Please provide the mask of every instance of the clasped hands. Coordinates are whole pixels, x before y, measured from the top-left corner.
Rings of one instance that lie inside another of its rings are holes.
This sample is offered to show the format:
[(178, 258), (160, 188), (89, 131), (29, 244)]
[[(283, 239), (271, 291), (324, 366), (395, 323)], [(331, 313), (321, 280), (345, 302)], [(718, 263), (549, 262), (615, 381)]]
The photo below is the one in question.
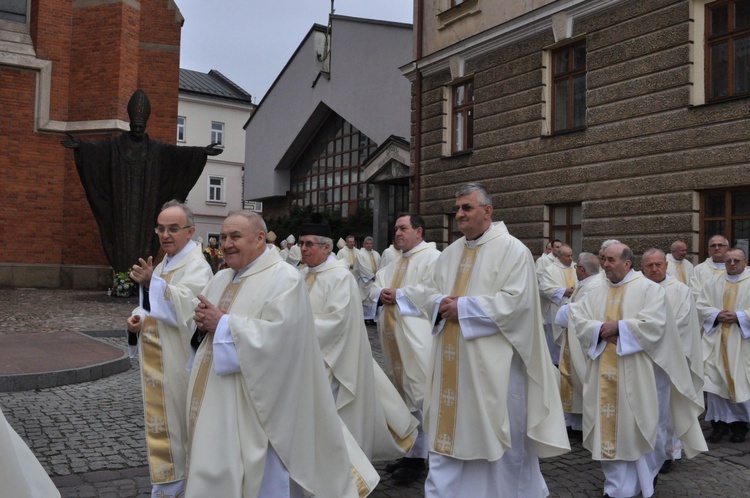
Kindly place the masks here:
[(447, 296), (441, 300), (439, 306), (438, 311), (441, 317), (446, 320), (453, 320), (457, 321), (459, 317), (458, 310), (458, 302), (459, 296)]
[(739, 323), (736, 312), (729, 310), (723, 310), (718, 313), (716, 318), (716, 322), (721, 323)]
[(202, 295), (198, 295), (199, 304), (196, 307), (194, 311), (195, 312), (194, 319), (196, 325), (200, 331), (212, 334), (216, 331), (219, 322), (226, 311), (220, 309), (215, 306)]
[(610, 321), (602, 323), (599, 333), (599, 337), (604, 340), (613, 344), (617, 344), (617, 340), (619, 335), (619, 326), (618, 321)]

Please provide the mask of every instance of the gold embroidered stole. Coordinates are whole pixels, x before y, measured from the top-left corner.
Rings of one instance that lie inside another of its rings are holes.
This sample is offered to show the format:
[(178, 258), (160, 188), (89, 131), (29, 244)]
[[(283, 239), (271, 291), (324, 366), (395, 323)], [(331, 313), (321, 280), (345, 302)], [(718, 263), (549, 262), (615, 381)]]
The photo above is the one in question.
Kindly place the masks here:
[[(208, 378), (212, 364), (213, 354), (213, 334), (209, 334), (204, 340), (205, 344), (203, 346), (204, 350), (198, 368), (189, 404), (188, 423), (188, 457), (190, 453), (194, 431), (205, 394)], [(231, 307), (240, 290), (245, 279), (241, 279), (236, 283), (230, 282), (226, 287), (216, 307), (222, 310), (230, 310)]]
[(576, 283), (575, 271), (573, 267), (569, 268), (564, 268), (565, 283), (566, 287), (566, 288), (575, 287)]
[[(170, 482), (176, 480), (175, 467), (171, 448), (167, 418), (164, 385), (164, 373), (162, 343), (160, 338), (157, 320), (151, 316), (147, 316), (143, 323), (140, 336), (141, 340), (143, 383), (143, 389), (145, 401), (145, 420), (149, 465), (152, 483)], [(164, 295), (165, 301), (171, 301), (171, 295), (168, 286), (171, 280), (173, 271), (159, 275), (167, 284)]]
[(310, 292), (314, 283), (316, 279), (316, 274), (310, 271), (309, 270), (306, 276), (305, 275), (305, 280), (307, 287), (308, 293)]
[[(437, 438), (435, 442), (435, 447), (438, 452), (449, 455), (453, 454), (457, 413), (459, 344), (460, 326), (458, 320), (448, 320), (445, 324), (442, 333), (441, 366), (441, 375), (438, 405)], [(466, 295), (479, 248), (465, 246), (454, 283), (451, 295), (460, 297)]]
[[(614, 459), (616, 453), (617, 433), (618, 397), (618, 357), (615, 344), (607, 342), (604, 350), (600, 357), (599, 372), (599, 395), (601, 450), (603, 459)], [(608, 293), (604, 321), (619, 321), (622, 317), (622, 299), (624, 295), (625, 284), (618, 286), (611, 286)]]
[(377, 266), (375, 260), (374, 255), (372, 252), (368, 252), (371, 262), (372, 273), (375, 274), (377, 270)]
[[(572, 378), (572, 370), (568, 332), (568, 328), (563, 328), (562, 333), (564, 340), (564, 345), (559, 365), (560, 381), (560, 394), (564, 412), (568, 413), (572, 412), (573, 389)], [(572, 268), (570, 269), (565, 269), (566, 287), (568, 288), (575, 285), (575, 280), (571, 282), (568, 270), (574, 271)], [(569, 300), (572, 302), (577, 293), (579, 288), (576, 288)], [(574, 273), (571, 277), (575, 278)]]
[(356, 258), (355, 254), (354, 249), (350, 250), (347, 250), (349, 254), (350, 266), (353, 268), (355, 264), (355, 260)]
[[(727, 348), (730, 331), (732, 327), (732, 323), (723, 323), (721, 327), (721, 355), (723, 360), (725, 372), (727, 379), (729, 394), (729, 398), (731, 402), (735, 402), (735, 386), (730, 367)], [(726, 282), (723, 298), (723, 310), (734, 310), (738, 289), (738, 283)]]
[(684, 265), (683, 263), (675, 263), (675, 266), (677, 271), (677, 275), (680, 282), (687, 285), (685, 274)]
[[(394, 373), (396, 388), (402, 398), (404, 397), (403, 384), (403, 365), (395, 335), (396, 323), (396, 304), (385, 304), (383, 316), (384, 322), (384, 337), (386, 344), (386, 352), (389, 356)], [(400, 288), (409, 263), (409, 258), (401, 257), (396, 269), (391, 285), (392, 288)]]

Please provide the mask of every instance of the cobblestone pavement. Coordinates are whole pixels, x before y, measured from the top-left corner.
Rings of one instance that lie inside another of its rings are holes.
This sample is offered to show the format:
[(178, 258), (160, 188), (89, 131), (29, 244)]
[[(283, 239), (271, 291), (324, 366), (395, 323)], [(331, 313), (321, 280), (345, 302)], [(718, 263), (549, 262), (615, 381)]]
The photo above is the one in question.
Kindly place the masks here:
[[(63, 497), (102, 497), (121, 498), (150, 496), (150, 484), (146, 462), (140, 383), (136, 358), (131, 369), (121, 374), (91, 382), (26, 392), (0, 393), (0, 405), (8, 421), (33, 450), (58, 487)], [(119, 329), (132, 308), (135, 300), (103, 297), (101, 292), (24, 290), (20, 291), (0, 290), (0, 297), (6, 305), (0, 313), (0, 331), (16, 333), (60, 330), (55, 323), (67, 330), (94, 330)], [(710, 447), (710, 451), (693, 459), (676, 462), (671, 473), (660, 476), (656, 496), (663, 498), (701, 497), (724, 498), (750, 495), (750, 442), (739, 444), (724, 442)], [(569, 454), (542, 461), (541, 467), (552, 497), (601, 497), (603, 477), (599, 466), (580, 445), (576, 444)], [(381, 483), (370, 496), (374, 498), (410, 498), (423, 496), (423, 479), (407, 487), (392, 484), (378, 463), (382, 478)], [(373, 328), (370, 333), (376, 360), (381, 355)], [(125, 339), (111, 338), (107, 342), (125, 349)]]

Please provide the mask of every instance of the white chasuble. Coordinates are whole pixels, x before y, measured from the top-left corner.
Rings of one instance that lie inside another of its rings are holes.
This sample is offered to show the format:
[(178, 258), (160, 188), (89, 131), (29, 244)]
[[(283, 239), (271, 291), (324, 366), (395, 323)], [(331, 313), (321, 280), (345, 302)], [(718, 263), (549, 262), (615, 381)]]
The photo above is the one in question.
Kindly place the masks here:
[(672, 276), (680, 282), (690, 287), (694, 271), (694, 265), (686, 258), (678, 262), (670, 253), (666, 255), (668, 265), (667, 268), (667, 275)]
[(550, 315), (552, 318), (552, 330), (555, 341), (559, 346), (562, 342), (561, 336), (562, 328), (554, 323), (554, 319), (560, 307), (568, 303), (570, 299), (564, 296), (564, 291), (570, 287), (577, 287), (578, 283), (575, 274), (575, 269), (572, 267), (565, 267), (558, 259), (542, 271), (539, 283), (540, 294), (550, 307)]
[(155, 267), (149, 293), (150, 313), (138, 308), (133, 312), (144, 316), (139, 341), (146, 436), (151, 483), (160, 484), (183, 480), (186, 475), (185, 463), (188, 434), (185, 408), (190, 373), (184, 369), (190, 356), (190, 341), (193, 330), (194, 299), (214, 275), (199, 246), (194, 245), (192, 249), (170, 264), (168, 271), (164, 270), (164, 261)]
[(375, 275), (378, 270), (378, 266), (380, 261), (380, 255), (375, 251), (362, 248), (355, 253), (356, 258), (354, 272), (357, 277), (357, 283), (359, 287), (362, 305), (370, 306), (374, 303), (370, 298), (370, 290), (373, 286)]
[(716, 276), (704, 282), (702, 294), (697, 302), (699, 320), (703, 326), (702, 343), (704, 366), (704, 390), (736, 403), (743, 403), (750, 400), (750, 340), (746, 339), (750, 332), (747, 327), (741, 328), (738, 323), (727, 324), (713, 323), (719, 311), (726, 309), (734, 311), (744, 312), (746, 317), (750, 317), (750, 272), (746, 269), (739, 277), (736, 283), (730, 283), (725, 273)]
[[(385, 372), (402, 397), (411, 412), (421, 410), (431, 356), (433, 326), (426, 310), (422, 307), (420, 315), (414, 316), (404, 315), (399, 312), (397, 305), (385, 305), (381, 309), (378, 321), (378, 331), (382, 349)], [(433, 243), (422, 243), (378, 272), (371, 296), (376, 301), (383, 288), (399, 288), (408, 299), (411, 294), (423, 294), (426, 283), (430, 281), (435, 262), (440, 254)]]
[[(690, 457), (707, 450), (697, 418), (703, 410), (701, 394), (695, 392), (691, 375), (676, 326), (663, 289), (637, 272), (631, 271), (619, 286), (606, 282), (594, 292), (589, 292), (583, 300), (570, 305), (570, 327), (575, 330), (582, 347), (589, 352), (589, 364), (584, 382), (583, 425), (584, 445), (592, 454), (592, 459), (634, 461), (654, 451), (659, 430), (659, 401), (655, 368), (660, 367), (668, 377), (671, 387), (669, 411), (675, 428), (675, 435), (683, 441), (686, 456)], [(617, 346), (607, 343), (603, 353), (591, 357), (593, 350), (601, 351), (602, 343), (597, 342), (601, 325), (606, 320), (615, 320), (619, 322), (620, 335)], [(638, 346), (631, 350), (624, 351), (623, 340), (625, 326)], [(610, 345), (616, 352), (612, 360), (607, 360), (607, 349)], [(604, 361), (613, 361), (605, 369)], [(607, 393), (614, 392), (614, 399)]]
[(15, 498), (59, 498), (60, 494), (45, 470), (27, 445), (9, 424), (0, 409), (0, 481), (2, 488), (0, 495)]
[[(319, 343), (330, 379), (335, 379), (338, 383), (336, 406), (339, 415), (367, 457), (372, 461), (389, 460), (403, 456), (413, 443), (416, 436), (417, 420), (413, 418), (396, 391), (384, 375), (376, 376), (374, 371), (380, 368), (374, 361), (363, 317), (357, 284), (345, 261), (329, 258), (326, 262), (314, 268), (306, 268), (301, 272), (307, 283)], [(401, 403), (384, 405), (381, 400), (382, 390), (390, 391), (389, 399), (395, 399)]]
[[(498, 461), (511, 446), (508, 392), (512, 361), (517, 355), (520, 372), (526, 383), (525, 407), (522, 412), (526, 418), (527, 443), (540, 458), (554, 456), (570, 451), (555, 373), (544, 338), (537, 281), (531, 254), (523, 244), (509, 234), (503, 223), (499, 222), (490, 227), (476, 242), (473, 266), (465, 256), (466, 239), (462, 238), (450, 245), (440, 256), (434, 266), (433, 279), (420, 298), (415, 291), (409, 298), (419, 305), (433, 309), (438, 298), (452, 294), (458, 273), (464, 270), (470, 272), (465, 294), (479, 304), (496, 333), (466, 340), (463, 329), (453, 338), (441, 331), (434, 336), (432, 370), (429, 374), (425, 403), (425, 427), (429, 437), (430, 450), (462, 460), (480, 459)], [(440, 409), (455, 420), (452, 441), (439, 437)], [(441, 385), (448, 386), (455, 374), (456, 392), (441, 391)], [(449, 454), (444, 448), (446, 444), (451, 445)]]
[[(189, 462), (186, 497), (219, 496), (253, 498), (258, 496), (269, 444), (274, 449), (292, 479), (309, 494), (320, 497), (354, 497), (359, 496), (352, 474), (343, 434), (318, 344), (305, 283), (297, 269), (283, 262), (276, 251), (267, 251), (238, 278), (238, 289), (227, 312), (230, 332), (239, 357), (241, 372), (217, 376), (213, 363), (211, 340), (204, 340), (198, 350), (190, 381), (188, 404), (189, 418), (194, 421), (189, 443)], [(219, 303), (234, 276), (234, 270), (222, 270), (212, 279), (202, 293), (213, 304)]]
[(695, 266), (693, 270), (693, 275), (690, 281), (690, 288), (692, 289), (696, 303), (697, 303), (700, 297), (704, 283), (716, 275), (725, 273), (725, 267), (723, 263), (717, 265), (712, 258), (708, 258), (702, 263)]

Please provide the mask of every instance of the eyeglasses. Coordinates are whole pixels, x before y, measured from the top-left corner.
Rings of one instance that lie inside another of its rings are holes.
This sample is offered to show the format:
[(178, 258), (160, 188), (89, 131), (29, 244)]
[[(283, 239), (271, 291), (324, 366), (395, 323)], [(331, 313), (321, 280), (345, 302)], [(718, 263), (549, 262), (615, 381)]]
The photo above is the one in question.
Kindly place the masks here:
[(745, 261), (744, 259), (725, 259), (724, 262), (726, 264), (738, 264)]
[(170, 226), (168, 227), (158, 226), (154, 228), (154, 233), (161, 235), (167, 232), (173, 235), (177, 234), (181, 230), (188, 229), (192, 227), (190, 226), (181, 227), (177, 226)]
[(461, 205), (454, 205), (452, 209), (453, 214), (454, 213), (458, 213), (460, 211), (458, 210), (465, 212), (470, 212), (474, 209), (481, 207), (488, 206), (486, 205), (480, 205), (474, 206), (470, 204), (463, 204)]
[(320, 245), (322, 246), (326, 244), (324, 243), (308, 241), (303, 241), (305, 242), (300, 242), (300, 245), (303, 247), (308, 248), (308, 249), (313, 247), (315, 245)]
[(709, 248), (715, 248), (726, 247), (727, 245), (728, 244), (724, 244), (716, 243), (718, 244), (713, 244), (709, 245)]

